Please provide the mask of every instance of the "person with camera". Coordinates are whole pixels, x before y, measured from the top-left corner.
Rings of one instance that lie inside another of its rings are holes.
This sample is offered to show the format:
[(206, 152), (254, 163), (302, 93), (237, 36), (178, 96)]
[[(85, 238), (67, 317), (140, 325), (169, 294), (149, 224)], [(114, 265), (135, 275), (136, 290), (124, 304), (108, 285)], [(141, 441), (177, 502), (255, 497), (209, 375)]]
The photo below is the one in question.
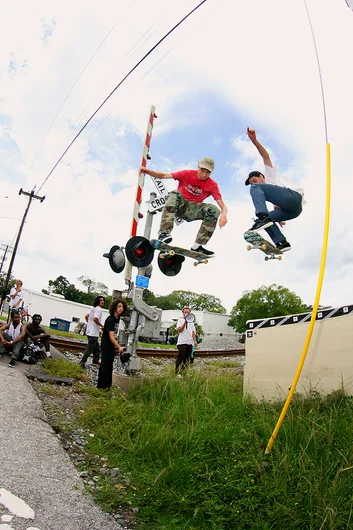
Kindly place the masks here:
[(191, 315), (191, 311), (189, 307), (183, 307), (182, 312), (183, 316), (178, 320), (177, 325), (177, 330), (179, 334), (177, 342), (178, 355), (177, 356), (175, 368), (175, 373), (181, 377), (180, 371), (184, 370), (186, 366), (190, 361), (193, 350), (193, 346), (196, 347), (197, 345), (196, 334), (196, 330)]
[(112, 378), (113, 366), (115, 355), (122, 353), (123, 349), (119, 344), (116, 337), (118, 336), (120, 318), (128, 314), (128, 306), (124, 300), (115, 300), (110, 304), (109, 311), (110, 314), (107, 318), (104, 325), (101, 341), (101, 348), (102, 352), (101, 357), (101, 363), (99, 368), (97, 388), (104, 389), (109, 389), (112, 384)]

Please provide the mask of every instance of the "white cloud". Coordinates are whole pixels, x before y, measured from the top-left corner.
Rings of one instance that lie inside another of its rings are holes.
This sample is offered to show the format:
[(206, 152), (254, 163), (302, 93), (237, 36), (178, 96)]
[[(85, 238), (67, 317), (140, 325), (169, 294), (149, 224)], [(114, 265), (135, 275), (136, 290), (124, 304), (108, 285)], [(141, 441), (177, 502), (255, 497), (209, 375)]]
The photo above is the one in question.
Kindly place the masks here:
[[(34, 202), (25, 225), (14, 273), (22, 277), (26, 285), (38, 290), (61, 273), (74, 283), (84, 273), (114, 288), (124, 287), (123, 275), (115, 276), (102, 256), (114, 244), (124, 245), (129, 238), (138, 172), (150, 105), (155, 103), (158, 117), (154, 127), (152, 145), (163, 146), (163, 151), (153, 152), (151, 167), (167, 172), (197, 165), (197, 155), (185, 154), (193, 143), (198, 148), (197, 127), (209, 131), (210, 140), (225, 161), (223, 169), (216, 160), (218, 175), (229, 174), (229, 181), (221, 183), (229, 210), (229, 225), (215, 233), (208, 246), (218, 255), (205, 266), (193, 267), (191, 260), (185, 262), (179, 276), (168, 279), (155, 267), (149, 288), (161, 295), (178, 288), (217, 295), (229, 311), (243, 291), (277, 282), (295, 291), (309, 304), (315, 295), (321, 252), (326, 193), (325, 136), (320, 86), (314, 48), (304, 5), (273, 0), (248, 2), (207, 2), (146, 60), (103, 108), (40, 191), (47, 196), (43, 203)], [(0, 60), (1, 84), (0, 133), (7, 155), (0, 159), (4, 177), (1, 183), (0, 208), (3, 242), (14, 240), (27, 201), (17, 190), (40, 185), (49, 170), (87, 118), (143, 54), (195, 4), (189, 0), (164, 3), (154, 0), (148, 3), (102, 0), (99, 11), (88, 4), (37, 0), (23, 7), (20, 19), (15, 6), (8, 6), (1, 33)], [(322, 304), (349, 303), (353, 302), (351, 212), (353, 152), (351, 136), (353, 83), (350, 68), (353, 33), (353, 15), (343, 2), (308, 1), (317, 43), (323, 79), (332, 156), (332, 214)], [(285, 232), (294, 249), (280, 262), (265, 263), (261, 252), (247, 252), (243, 233), (250, 225), (254, 210), (243, 183), (245, 173), (261, 165), (257, 153), (246, 137), (244, 123), (258, 130), (279, 169), (292, 178), (303, 178), (308, 203), (301, 217), (287, 224)], [(230, 143), (229, 131), (213, 130), (214, 101), (220, 101), (236, 118)], [(187, 247), (193, 243), (199, 223), (183, 224), (174, 230), (174, 241)], [(215, 98), (200, 111), (198, 96), (206, 92)], [(142, 212), (154, 185), (146, 178)], [(179, 144), (163, 145), (163, 138), (177, 136)], [(70, 93), (46, 138), (52, 120), (71, 89)], [(160, 214), (156, 214), (151, 234), (156, 237)], [(139, 234), (144, 232), (144, 220), (140, 221)], [(45, 140), (31, 168), (32, 161), (45, 137)], [(176, 185), (167, 181), (168, 190)], [(106, 121), (92, 134), (105, 117)]]

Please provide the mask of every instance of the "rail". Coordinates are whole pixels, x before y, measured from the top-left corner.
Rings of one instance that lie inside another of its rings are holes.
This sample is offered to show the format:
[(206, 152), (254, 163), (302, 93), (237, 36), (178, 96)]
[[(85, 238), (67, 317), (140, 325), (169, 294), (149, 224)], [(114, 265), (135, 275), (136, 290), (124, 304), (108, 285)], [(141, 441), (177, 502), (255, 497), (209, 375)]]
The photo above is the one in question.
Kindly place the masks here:
[[(52, 337), (50, 341), (53, 346), (59, 349), (64, 349), (75, 353), (84, 351), (88, 343), (80, 341), (64, 339), (60, 338)], [(177, 350), (153, 349), (137, 348), (136, 352), (141, 358), (152, 357), (157, 357), (172, 358), (177, 356)], [(245, 349), (237, 349), (227, 350), (221, 349), (223, 350), (196, 350), (196, 355), (199, 357), (222, 356), (237, 356), (235, 355), (244, 356), (245, 354)]]

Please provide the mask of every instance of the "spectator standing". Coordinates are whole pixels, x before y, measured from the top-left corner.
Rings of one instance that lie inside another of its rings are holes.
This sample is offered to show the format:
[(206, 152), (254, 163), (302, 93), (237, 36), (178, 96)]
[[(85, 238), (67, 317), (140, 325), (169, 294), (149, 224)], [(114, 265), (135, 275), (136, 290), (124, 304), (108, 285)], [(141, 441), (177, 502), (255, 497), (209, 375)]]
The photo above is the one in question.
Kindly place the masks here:
[(80, 364), (82, 368), (85, 368), (85, 364), (89, 356), (92, 354), (93, 358), (92, 364), (98, 365), (99, 361), (100, 352), (100, 348), (98, 339), (100, 334), (100, 329), (103, 329), (102, 318), (102, 308), (105, 303), (105, 298), (102, 296), (97, 296), (95, 300), (92, 308), (89, 313), (85, 315), (85, 319), (87, 323), (86, 334), (88, 338), (88, 342), (87, 347), (81, 359)]
[(11, 322), (4, 325), (0, 327), (0, 353), (3, 355), (4, 352), (12, 353), (11, 358), (9, 363), (9, 367), (13, 368), (15, 365), (19, 355), (20, 351), (24, 344), (25, 331), (25, 326), (21, 324), (21, 319), (20, 314), (18, 310), (13, 309), (10, 314)]
[(112, 384), (112, 377), (114, 358), (117, 353), (122, 353), (123, 349), (117, 341), (116, 336), (118, 334), (120, 317), (128, 314), (128, 308), (126, 302), (122, 300), (117, 300), (112, 302), (109, 308), (110, 315), (107, 318), (105, 322), (101, 341), (102, 351), (101, 364), (99, 370), (97, 387), (101, 389), (109, 389)]
[(179, 374), (180, 371), (185, 369), (188, 362), (190, 362), (191, 356), (193, 352), (193, 346), (197, 347), (196, 334), (196, 330), (194, 324), (191, 322), (187, 322), (186, 317), (191, 311), (189, 307), (183, 307), (182, 312), (183, 316), (178, 320), (177, 325), (177, 330), (179, 334), (177, 342), (178, 355), (177, 356), (175, 370), (176, 374)]
[(42, 316), (38, 314), (34, 314), (32, 318), (32, 322), (27, 324), (26, 329), (26, 337), (32, 340), (35, 345), (39, 346), (43, 346), (45, 349), (46, 358), (51, 356), (50, 351), (50, 345), (49, 341), (52, 336), (43, 328), (40, 325), (42, 321)]
[(22, 290), (23, 282), (20, 280), (16, 280), (16, 282), (15, 287), (11, 288), (10, 293), (10, 298), (9, 305), (10, 311), (13, 309), (19, 309), (23, 302), (23, 294)]

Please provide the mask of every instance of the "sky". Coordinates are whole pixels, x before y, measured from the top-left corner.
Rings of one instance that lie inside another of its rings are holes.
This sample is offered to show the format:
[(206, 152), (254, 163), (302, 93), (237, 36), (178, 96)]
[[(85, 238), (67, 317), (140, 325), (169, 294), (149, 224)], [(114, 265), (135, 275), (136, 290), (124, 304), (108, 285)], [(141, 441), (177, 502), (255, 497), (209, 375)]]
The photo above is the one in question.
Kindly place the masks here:
[[(34, 0), (29, 4), (22, 4), (20, 18), (17, 4), (9, 5), (0, 22), (0, 222), (1, 244), (13, 246), (28, 199), (18, 191), (34, 189), (45, 201), (33, 201), (21, 237), (13, 270), (14, 277), (22, 279), (26, 288), (40, 291), (61, 274), (80, 289), (84, 287), (76, 280), (83, 275), (106, 284), (110, 289), (125, 289), (124, 273), (114, 274), (103, 254), (116, 244), (124, 248), (130, 236), (138, 174), (151, 104), (157, 108), (151, 145), (149, 168), (165, 172), (197, 167), (197, 161), (206, 156), (214, 158), (216, 167), (212, 176), (217, 182), (228, 210), (228, 225), (217, 229), (207, 246), (217, 254), (207, 265), (194, 266), (188, 258), (177, 277), (165, 277), (157, 267), (157, 253), (148, 289), (161, 296), (178, 289), (215, 295), (229, 313), (244, 292), (272, 284), (281, 285), (296, 293), (307, 304), (314, 304), (320, 267), (327, 200), (327, 141), (331, 150), (331, 212), (328, 250), (320, 304), (335, 306), (353, 304), (353, 233), (351, 229), (353, 186), (353, 138), (350, 125), (353, 121), (351, 57), (353, 46), (353, 12), (344, 0), (310, 0), (306, 2), (316, 42), (325, 102), (324, 106), (315, 47), (304, 1), (272, 0), (208, 0), (148, 56), (97, 113), (46, 181), (47, 175), (84, 123), (139, 60), (199, 2), (188, 0), (124, 0), (101, 0), (98, 6), (83, 1)], [(265, 262), (261, 251), (247, 252), (243, 234), (253, 223), (254, 210), (245, 181), (248, 171), (262, 169), (262, 161), (246, 134), (247, 126), (255, 129), (261, 143), (267, 148), (278, 170), (305, 189), (306, 205), (300, 217), (287, 223), (283, 231), (293, 249), (280, 260)], [(173, 243), (188, 249), (194, 242), (199, 222), (181, 224), (173, 229)], [(155, 190), (149, 178), (145, 180), (141, 212), (146, 213), (150, 192)], [(157, 237), (161, 213), (154, 215), (151, 237)], [(138, 235), (144, 234), (146, 215), (139, 222)], [(169, 192), (177, 187), (172, 179), (164, 181)]]

